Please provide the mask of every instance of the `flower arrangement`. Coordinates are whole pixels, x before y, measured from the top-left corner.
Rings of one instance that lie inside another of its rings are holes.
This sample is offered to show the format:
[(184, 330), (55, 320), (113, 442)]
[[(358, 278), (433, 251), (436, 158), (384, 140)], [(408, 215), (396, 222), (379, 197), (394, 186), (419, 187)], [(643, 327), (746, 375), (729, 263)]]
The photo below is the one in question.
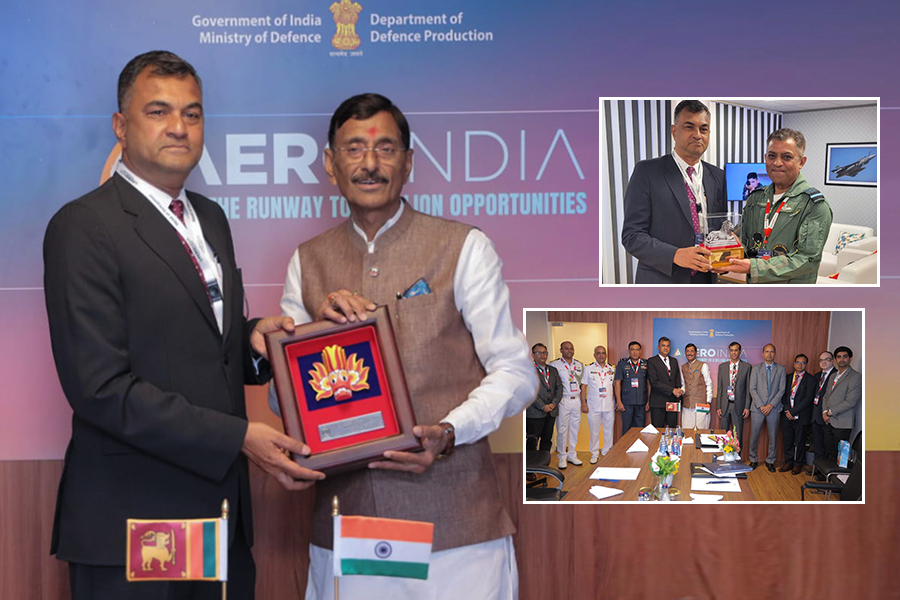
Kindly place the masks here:
[(680, 459), (677, 457), (671, 457), (658, 453), (657, 452), (651, 460), (650, 465), (652, 472), (658, 477), (663, 478), (677, 473)]
[(719, 450), (727, 454), (736, 453), (740, 453), (740, 444), (737, 435), (736, 426), (734, 426), (732, 431), (726, 431), (725, 435), (717, 436), (714, 438), (718, 444)]

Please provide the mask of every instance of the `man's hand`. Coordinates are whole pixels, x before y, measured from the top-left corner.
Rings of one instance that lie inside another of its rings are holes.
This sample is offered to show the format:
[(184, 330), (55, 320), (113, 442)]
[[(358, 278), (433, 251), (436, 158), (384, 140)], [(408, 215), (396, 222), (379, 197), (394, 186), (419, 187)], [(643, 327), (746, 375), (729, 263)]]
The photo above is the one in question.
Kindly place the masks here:
[(673, 391), (673, 395), (676, 397), (679, 397), (683, 396), (684, 392), (683, 390), (679, 388), (675, 388)]
[(722, 417), (722, 410), (717, 408), (717, 413), (720, 418)]
[(750, 411), (750, 410), (746, 408), (743, 410), (742, 417), (743, 418), (745, 419), (749, 417)]
[(304, 468), (296, 464), (285, 454), (288, 451), (306, 456), (310, 455), (310, 449), (304, 444), (279, 432), (266, 424), (250, 421), (241, 451), (251, 460), (266, 472), (274, 477), (288, 490), (301, 490), (311, 487), (315, 481), (325, 478), (324, 473)]
[(729, 266), (715, 269), (712, 272), (719, 273), (726, 273), (728, 272), (746, 274), (750, 273), (750, 259), (745, 259), (729, 258)]
[(828, 424), (830, 423), (830, 419), (831, 417), (826, 413), (828, 412), (823, 412), (823, 419), (826, 424)]
[(708, 249), (698, 246), (690, 246), (692, 247), (681, 248), (676, 251), (673, 261), (676, 265), (686, 268), (703, 272), (710, 271), (710, 262), (709, 257), (711, 253)]
[(615, 410), (620, 412), (624, 412), (625, 408), (622, 402), (617, 400)]
[(794, 420), (794, 418), (791, 414), (789, 410), (786, 410), (785, 413), (789, 421), (790, 420)]
[(760, 406), (760, 411), (763, 415), (767, 416), (771, 411), (774, 405), (768, 404), (761, 407)]
[(315, 320), (329, 320), (339, 323), (362, 321), (368, 318), (367, 311), (374, 311), (377, 307), (373, 302), (358, 294), (345, 289), (341, 289), (329, 294), (316, 311)]
[(545, 406), (551, 406), (551, 411), (555, 409), (556, 408), (556, 404), (554, 403), (550, 403)]
[(547, 404), (542, 408), (543, 412), (547, 413), (552, 412), (553, 409), (552, 404)]
[(253, 349), (259, 354), (268, 360), (268, 356), (264, 334), (280, 330), (283, 330), (289, 333), (293, 333), (295, 326), (292, 317), (278, 316), (276, 317), (267, 317), (259, 320), (253, 330), (250, 337), (250, 342)]
[(443, 452), (448, 443), (448, 437), (444, 432), (444, 428), (438, 424), (428, 426), (415, 426), (412, 431), (420, 440), (424, 451), (415, 453), (394, 451), (385, 451), (384, 456), (385, 460), (373, 462), (367, 466), (371, 469), (380, 469), (410, 472), (420, 474), (425, 472), (431, 465), (437, 456)]

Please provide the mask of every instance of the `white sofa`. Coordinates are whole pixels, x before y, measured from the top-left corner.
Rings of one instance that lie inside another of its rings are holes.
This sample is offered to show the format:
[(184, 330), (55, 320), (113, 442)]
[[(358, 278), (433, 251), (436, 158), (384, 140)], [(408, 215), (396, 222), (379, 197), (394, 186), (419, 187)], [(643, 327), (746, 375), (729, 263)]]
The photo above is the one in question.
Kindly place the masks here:
[(817, 276), (817, 284), (878, 284), (878, 254), (845, 249), (839, 256), (844, 263), (838, 268), (839, 274), (837, 280), (821, 276)]
[[(840, 270), (839, 257), (841, 253), (854, 249), (862, 250), (867, 254), (873, 252), (877, 249), (877, 240), (874, 236), (874, 228), (838, 223), (832, 223), (830, 230), (823, 249), (822, 259), (818, 272), (818, 276), (826, 278)], [(861, 240), (849, 244), (838, 254), (833, 253), (842, 232), (855, 233), (862, 233), (865, 237)], [(856, 258), (849, 258), (842, 264), (847, 264)]]

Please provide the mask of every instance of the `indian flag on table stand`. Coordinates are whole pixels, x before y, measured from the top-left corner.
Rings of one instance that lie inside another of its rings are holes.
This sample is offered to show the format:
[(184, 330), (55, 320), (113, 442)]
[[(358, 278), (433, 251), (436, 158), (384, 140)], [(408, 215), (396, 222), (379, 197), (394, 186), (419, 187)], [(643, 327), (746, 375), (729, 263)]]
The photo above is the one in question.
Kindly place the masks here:
[(335, 515), (334, 520), (334, 577), (349, 575), (367, 575), (427, 579), (433, 536), (433, 523), (354, 516)]
[(176, 520), (153, 520), (127, 519), (127, 539), (126, 576), (128, 581), (197, 580), (223, 581), (223, 599), (227, 578), (228, 550), (227, 501), (223, 501), (223, 518)]

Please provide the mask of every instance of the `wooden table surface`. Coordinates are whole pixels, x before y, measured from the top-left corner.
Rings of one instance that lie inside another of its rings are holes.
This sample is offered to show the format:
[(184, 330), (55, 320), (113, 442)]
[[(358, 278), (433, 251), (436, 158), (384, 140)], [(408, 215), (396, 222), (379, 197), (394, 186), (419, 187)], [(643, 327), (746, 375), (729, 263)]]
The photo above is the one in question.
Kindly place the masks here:
[[(612, 448), (606, 456), (601, 456), (596, 465), (590, 465), (586, 459), (583, 466), (577, 467), (570, 466), (562, 472), (567, 476), (564, 488), (568, 492), (563, 501), (600, 501), (589, 492), (592, 486), (599, 485), (623, 490), (623, 494), (619, 494), (603, 500), (616, 501), (638, 501), (638, 489), (645, 487), (655, 487), (658, 481), (657, 476), (653, 474), (649, 465), (650, 459), (658, 450), (662, 433), (650, 434), (641, 434), (641, 428), (630, 429)], [(702, 452), (698, 447), (699, 433), (724, 434), (724, 430), (717, 431), (707, 430), (685, 430), (685, 438), (694, 438), (695, 443), (682, 445), (683, 452), (678, 472), (674, 477), (672, 487), (680, 490), (681, 496), (677, 501), (690, 501), (691, 485), (690, 463), (712, 462), (714, 454)], [(606, 481), (589, 479), (596, 467), (638, 467), (642, 470), (635, 481)], [(752, 501), (756, 499), (747, 479), (738, 479), (742, 492), (722, 492), (723, 501)], [(646, 452), (626, 452), (638, 438), (650, 449)], [(721, 452), (714, 455), (721, 457)]]

